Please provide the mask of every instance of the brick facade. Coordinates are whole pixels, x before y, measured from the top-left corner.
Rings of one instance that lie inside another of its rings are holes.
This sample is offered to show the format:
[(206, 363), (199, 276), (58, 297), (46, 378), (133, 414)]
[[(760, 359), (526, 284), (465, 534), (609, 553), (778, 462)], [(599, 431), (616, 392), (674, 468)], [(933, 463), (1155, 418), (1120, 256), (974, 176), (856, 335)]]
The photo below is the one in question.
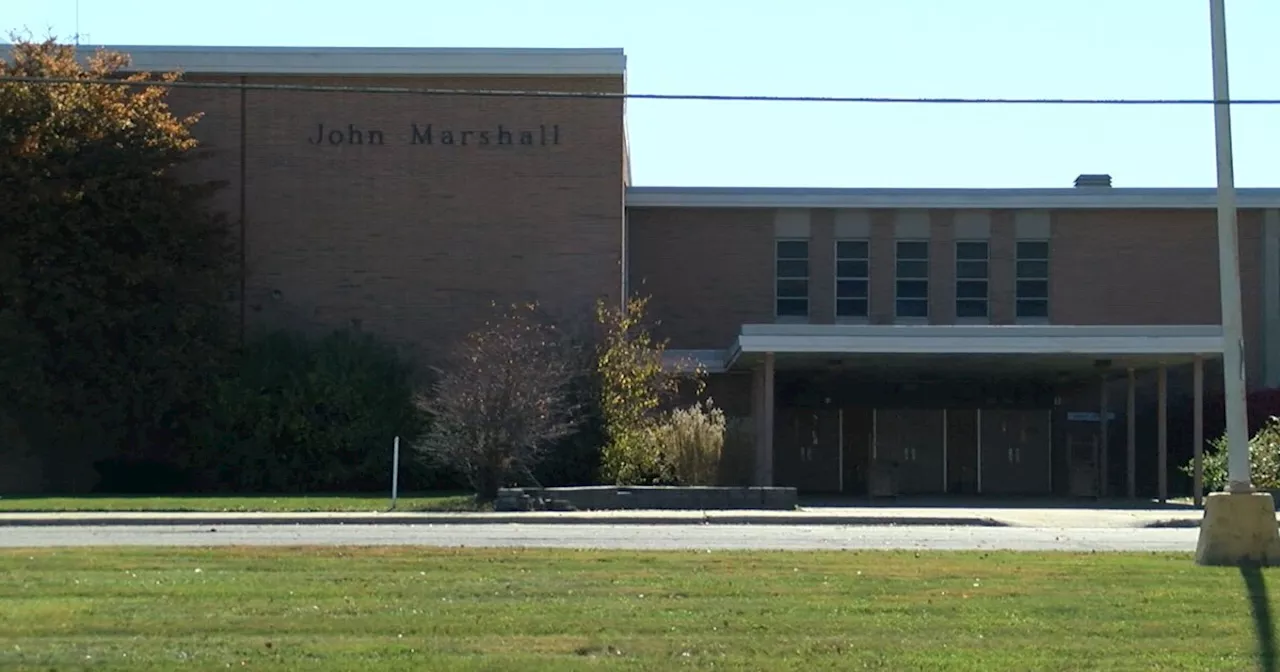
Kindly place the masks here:
[[(248, 329), (283, 326), (326, 329), (354, 326), (378, 333), (429, 356), (491, 316), (491, 304), (536, 300), (560, 314), (585, 315), (598, 296), (617, 303), (621, 294), (624, 145), (622, 103), (619, 99), (504, 97), (290, 91), (178, 89), (171, 95), (175, 112), (203, 112), (195, 133), (213, 156), (197, 168), (200, 177), (220, 179), (229, 184), (217, 201), (235, 226), (243, 227), (245, 284), (244, 307)], [(621, 92), (622, 77), (355, 78), (246, 77), (249, 85), (323, 86), (602, 92)], [(238, 81), (197, 77), (196, 81)]]

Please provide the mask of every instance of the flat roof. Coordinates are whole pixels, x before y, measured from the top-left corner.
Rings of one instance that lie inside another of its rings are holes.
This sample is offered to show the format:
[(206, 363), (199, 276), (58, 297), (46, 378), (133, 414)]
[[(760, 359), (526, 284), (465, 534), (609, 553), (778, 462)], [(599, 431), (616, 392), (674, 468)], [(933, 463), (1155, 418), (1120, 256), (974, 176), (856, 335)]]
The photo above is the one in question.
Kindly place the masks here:
[[(627, 188), (626, 203), (629, 207), (781, 208), (923, 208), (980, 209), (1213, 209), (1216, 205), (1216, 188), (1123, 188), (1101, 187), (1037, 189), (866, 188), (807, 188), (641, 187)], [(1280, 189), (1237, 189), (1237, 205), (1242, 208), (1280, 208)]]
[(80, 50), (87, 52), (102, 49), (128, 54), (132, 60), (132, 69), (143, 71), (179, 71), (187, 73), (261, 75), (464, 75), (622, 76), (625, 72), (626, 58), (623, 49), (435, 48), (164, 46), (141, 45), (80, 45)]

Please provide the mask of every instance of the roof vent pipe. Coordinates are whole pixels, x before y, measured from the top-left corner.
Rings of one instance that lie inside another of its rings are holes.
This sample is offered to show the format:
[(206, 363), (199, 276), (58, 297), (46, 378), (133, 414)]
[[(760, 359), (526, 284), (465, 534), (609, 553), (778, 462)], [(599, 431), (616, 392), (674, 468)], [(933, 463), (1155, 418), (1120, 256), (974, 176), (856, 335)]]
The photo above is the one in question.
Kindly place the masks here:
[(1075, 179), (1075, 188), (1096, 187), (1101, 187), (1108, 188), (1112, 186), (1112, 179), (1110, 175), (1106, 174), (1081, 174)]

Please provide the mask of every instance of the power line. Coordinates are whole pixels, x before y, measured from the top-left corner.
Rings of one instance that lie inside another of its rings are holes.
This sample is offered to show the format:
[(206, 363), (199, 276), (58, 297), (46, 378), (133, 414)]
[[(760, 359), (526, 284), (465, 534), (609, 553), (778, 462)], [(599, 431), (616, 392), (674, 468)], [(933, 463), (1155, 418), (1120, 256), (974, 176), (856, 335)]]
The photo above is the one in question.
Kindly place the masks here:
[[(1207, 106), (1219, 102), (1212, 99), (1166, 98), (1010, 98), (966, 97), (808, 96), (785, 96), (714, 94), (662, 94), (615, 92), (432, 88), (300, 84), (176, 81), (75, 78), (55, 78), (31, 76), (0, 76), (0, 82), (15, 82), (45, 84), (113, 85), (135, 87), (153, 87), (334, 93), (385, 94), (439, 96), (582, 99), (667, 100), (676, 101), (830, 103), (984, 105), (1161, 106)], [(1229, 104), (1254, 106), (1280, 105), (1280, 99), (1233, 99)]]

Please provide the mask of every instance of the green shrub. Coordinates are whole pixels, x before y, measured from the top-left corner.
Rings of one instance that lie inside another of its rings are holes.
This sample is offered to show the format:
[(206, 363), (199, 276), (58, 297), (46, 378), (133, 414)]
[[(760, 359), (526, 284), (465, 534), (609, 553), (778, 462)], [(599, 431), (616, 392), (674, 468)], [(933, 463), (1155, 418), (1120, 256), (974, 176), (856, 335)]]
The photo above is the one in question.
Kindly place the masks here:
[[(1272, 415), (1249, 441), (1249, 451), (1252, 485), (1261, 490), (1280, 490), (1280, 419)], [(1226, 487), (1228, 475), (1227, 464), (1227, 438), (1223, 435), (1214, 440), (1203, 454), (1204, 486), (1207, 491), (1218, 491)], [(1182, 471), (1188, 475), (1194, 477), (1194, 459), (1182, 466)]]
[(676, 481), (681, 485), (696, 486), (708, 486), (718, 484), (725, 438), (726, 419), (723, 412), (714, 406), (710, 399), (703, 403), (672, 411), (652, 429), (655, 444), (659, 447), (659, 452), (671, 466)]
[(678, 396), (682, 382), (692, 380), (698, 394), (702, 391), (703, 379), (701, 369), (683, 372), (672, 369), (664, 363), (665, 342), (652, 337), (643, 316), (648, 300), (636, 297), (623, 308), (611, 308), (601, 302), (597, 304), (596, 319), (603, 335), (597, 349), (596, 372), (598, 379), (599, 405), (606, 441), (601, 454), (601, 477), (605, 482), (635, 485), (669, 484), (676, 479), (670, 461), (656, 435), (662, 422), (661, 409)]
[(192, 465), (203, 472), (209, 487), (246, 492), (360, 491), (388, 488), (394, 436), (402, 437), (402, 488), (433, 484), (421, 482), (430, 474), (416, 473), (404, 454), (423, 429), (423, 419), (413, 402), (412, 368), (390, 347), (365, 334), (340, 331), (318, 339), (282, 331), (253, 340), (244, 348), (236, 370), (216, 383), (208, 414), (199, 431), (200, 449)]

